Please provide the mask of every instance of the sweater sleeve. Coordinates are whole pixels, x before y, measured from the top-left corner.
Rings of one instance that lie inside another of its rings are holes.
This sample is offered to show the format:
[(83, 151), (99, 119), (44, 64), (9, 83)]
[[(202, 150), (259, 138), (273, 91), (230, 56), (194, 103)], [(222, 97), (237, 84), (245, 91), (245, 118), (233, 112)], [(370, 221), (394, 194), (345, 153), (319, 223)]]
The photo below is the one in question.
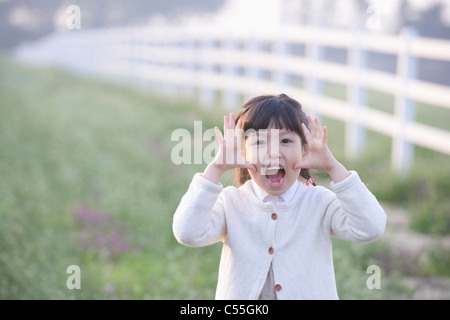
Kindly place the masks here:
[(384, 232), (386, 224), (386, 214), (375, 197), (366, 187), (361, 181), (357, 172), (351, 171), (350, 176), (344, 180), (338, 183), (331, 182), (330, 187), (333, 192), (328, 192), (324, 197), (324, 203), (327, 208), (325, 216), (325, 222), (330, 227), (332, 235), (343, 240), (364, 242), (365, 241), (372, 241), (382, 236)]
[(221, 192), (224, 187), (220, 184), (215, 184), (207, 180), (199, 173), (195, 174), (186, 194), (182, 197), (181, 201), (174, 215), (173, 222), (173, 230), (176, 240), (183, 244), (196, 247), (209, 245), (219, 241), (224, 241), (226, 232), (226, 228), (223, 196)]

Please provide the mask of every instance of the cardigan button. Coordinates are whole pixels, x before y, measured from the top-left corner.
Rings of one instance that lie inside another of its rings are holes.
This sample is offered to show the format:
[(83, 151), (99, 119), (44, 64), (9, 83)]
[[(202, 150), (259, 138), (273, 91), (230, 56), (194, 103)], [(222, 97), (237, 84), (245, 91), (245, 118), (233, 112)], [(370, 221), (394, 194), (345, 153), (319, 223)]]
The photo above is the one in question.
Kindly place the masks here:
[(276, 284), (274, 288), (276, 292), (280, 292), (282, 288), (283, 287), (279, 284), (277, 284), (277, 286)]
[(271, 246), (268, 250), (269, 255), (270, 254), (273, 254), (274, 252), (274, 250)]
[(278, 219), (278, 215), (276, 213), (272, 213), (271, 217), (273, 221), (274, 220), (277, 220)]

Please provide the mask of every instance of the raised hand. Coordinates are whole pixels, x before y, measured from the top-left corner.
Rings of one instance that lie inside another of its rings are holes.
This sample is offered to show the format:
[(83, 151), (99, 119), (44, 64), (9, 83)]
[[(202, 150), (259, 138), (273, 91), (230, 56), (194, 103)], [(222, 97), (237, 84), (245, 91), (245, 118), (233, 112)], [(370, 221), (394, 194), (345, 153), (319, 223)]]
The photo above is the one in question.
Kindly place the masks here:
[(223, 136), (218, 126), (214, 128), (217, 139), (219, 143), (219, 148), (214, 159), (205, 170), (203, 174), (204, 177), (213, 182), (218, 183), (221, 176), (225, 171), (239, 167), (251, 170), (256, 170), (253, 164), (245, 160), (244, 156), (242, 155), (241, 146), (243, 132), (241, 119), (235, 126), (235, 116), (232, 112), (229, 117), (224, 116), (224, 132)]
[(311, 131), (309, 131), (305, 124), (302, 123), (302, 129), (306, 139), (307, 143), (305, 147), (305, 151), (303, 157), (303, 159), (294, 164), (294, 169), (299, 169), (304, 168), (321, 170), (327, 172), (335, 182), (341, 181), (347, 177), (349, 173), (335, 158), (331, 152), (327, 144), (327, 126), (322, 127), (318, 118), (314, 116), (314, 120), (310, 115), (307, 115), (308, 121)]

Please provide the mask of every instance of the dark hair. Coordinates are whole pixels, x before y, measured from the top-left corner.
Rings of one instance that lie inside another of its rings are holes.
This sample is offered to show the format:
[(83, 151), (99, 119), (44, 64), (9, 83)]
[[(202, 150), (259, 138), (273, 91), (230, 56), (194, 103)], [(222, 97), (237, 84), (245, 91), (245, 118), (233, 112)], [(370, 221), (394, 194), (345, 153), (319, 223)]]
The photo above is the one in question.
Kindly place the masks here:
[[(245, 133), (249, 128), (257, 131), (261, 129), (267, 129), (272, 122), (276, 129), (286, 129), (296, 133), (300, 136), (303, 147), (307, 142), (301, 127), (302, 122), (309, 128), (307, 117), (303, 111), (300, 103), (285, 94), (281, 94), (277, 96), (269, 95), (257, 96), (244, 103), (240, 111), (235, 118), (237, 124), (238, 120), (242, 119), (242, 128)], [(248, 170), (244, 168), (236, 168), (236, 179), (239, 185), (243, 185), (250, 177)], [(300, 170), (300, 175), (307, 180), (311, 178), (310, 171), (306, 168)]]

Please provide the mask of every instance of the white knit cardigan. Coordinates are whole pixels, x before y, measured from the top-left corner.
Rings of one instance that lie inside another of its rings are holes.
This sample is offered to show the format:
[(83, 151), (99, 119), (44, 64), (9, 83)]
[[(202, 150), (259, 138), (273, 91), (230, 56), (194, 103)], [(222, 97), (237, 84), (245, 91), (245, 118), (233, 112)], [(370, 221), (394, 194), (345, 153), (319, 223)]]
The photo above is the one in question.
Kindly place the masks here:
[(309, 189), (300, 183), (294, 198), (290, 202), (266, 203), (259, 200), (254, 193), (249, 181), (239, 188), (231, 186), (225, 188), (220, 184), (215, 184), (204, 178), (198, 173), (194, 176), (187, 192), (183, 197), (175, 213), (173, 221), (173, 231), (176, 238), (182, 244), (198, 247), (212, 244), (219, 241), (223, 242), (216, 295), (216, 299), (258, 299), (267, 277), (269, 269), (272, 263), (275, 284), (277, 288), (277, 299), (338, 299), (335, 281), (331, 240), (331, 236), (350, 241), (371, 241), (377, 239), (384, 233), (386, 222), (386, 215), (377, 200), (361, 181), (356, 171), (351, 171), (350, 176), (343, 181), (330, 184), (331, 190), (318, 186)]

